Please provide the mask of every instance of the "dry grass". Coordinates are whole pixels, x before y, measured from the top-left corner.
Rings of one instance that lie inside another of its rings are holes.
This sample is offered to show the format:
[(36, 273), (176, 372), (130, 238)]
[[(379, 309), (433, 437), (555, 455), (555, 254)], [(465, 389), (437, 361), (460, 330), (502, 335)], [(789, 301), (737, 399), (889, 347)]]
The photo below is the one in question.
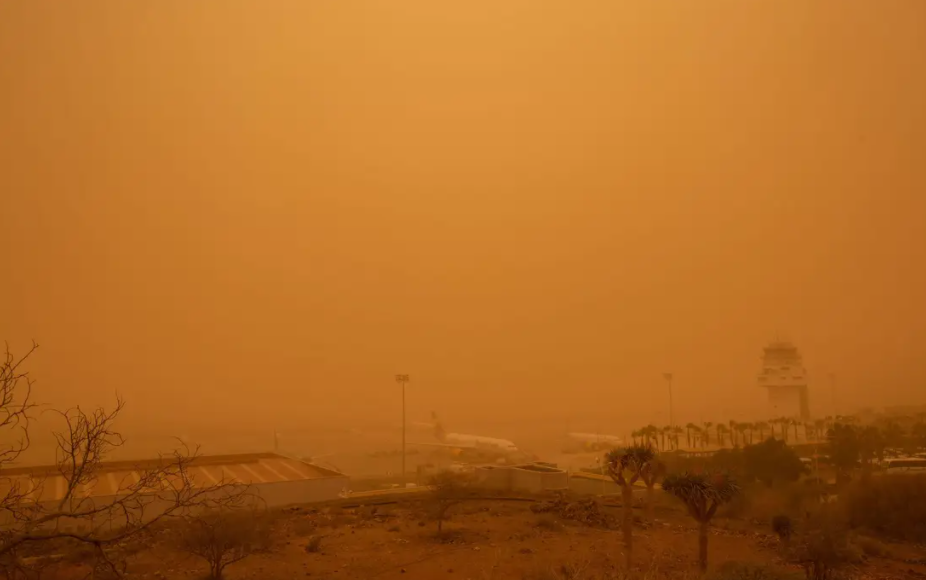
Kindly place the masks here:
[[(370, 509), (312, 510), (278, 514), (277, 543), (272, 553), (258, 553), (231, 567), (228, 580), (252, 578), (339, 578), (343, 580), (405, 580), (409, 578), (437, 578), (483, 580), (697, 580), (697, 535), (690, 518), (680, 510), (664, 512), (658, 524), (634, 526), (634, 569), (627, 575), (618, 531), (563, 521), (557, 513), (534, 514), (525, 502), (476, 501), (463, 504), (438, 538), (432, 525), (418, 526), (430, 503), (396, 505), (387, 513)], [(782, 568), (777, 542), (767, 543), (773, 533), (769, 521), (757, 525), (747, 520), (719, 520), (713, 529), (709, 549), (713, 569), (709, 580), (789, 580), (788, 570)], [(157, 573), (170, 580), (200, 580), (206, 568), (186, 558), (168, 541), (154, 539), (144, 551), (131, 558), (128, 576), (138, 580), (155, 580)], [(880, 578), (901, 577), (910, 566), (926, 574), (926, 567), (909, 563), (916, 556), (915, 549), (892, 543), (889, 550), (875, 541), (852, 537), (856, 551), (869, 557), (856, 565), (867, 575)], [(70, 572), (47, 576), (69, 579), (86, 570), (74, 567)], [(805, 530), (804, 522), (796, 522), (795, 544)], [(766, 567), (775, 573), (761, 577), (753, 568)], [(896, 560), (874, 555), (895, 552)], [(332, 527), (331, 522), (343, 519), (349, 523)], [(724, 565), (728, 561), (743, 562), (742, 566)], [(610, 514), (618, 509), (606, 507)]]

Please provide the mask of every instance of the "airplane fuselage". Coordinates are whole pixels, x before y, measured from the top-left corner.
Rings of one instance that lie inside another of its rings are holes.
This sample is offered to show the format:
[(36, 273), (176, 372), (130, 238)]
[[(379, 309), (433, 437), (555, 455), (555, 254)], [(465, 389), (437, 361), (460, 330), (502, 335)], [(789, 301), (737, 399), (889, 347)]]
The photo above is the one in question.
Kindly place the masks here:
[(445, 444), (457, 445), (461, 447), (467, 447), (483, 449), (488, 449), (508, 453), (518, 452), (518, 447), (512, 442), (507, 440), (476, 435), (452, 433), (447, 433), (444, 437)]
[(567, 436), (572, 440), (577, 441), (582, 443), (618, 446), (623, 444), (623, 440), (620, 436), (590, 433), (568, 433)]

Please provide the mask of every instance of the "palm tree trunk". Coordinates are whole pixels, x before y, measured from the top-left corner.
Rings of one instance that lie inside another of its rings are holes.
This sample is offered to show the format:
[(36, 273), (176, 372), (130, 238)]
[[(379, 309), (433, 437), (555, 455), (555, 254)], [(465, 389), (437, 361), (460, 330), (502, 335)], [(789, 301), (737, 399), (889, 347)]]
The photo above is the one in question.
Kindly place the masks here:
[(699, 567), (701, 572), (704, 573), (707, 571), (708, 557), (708, 542), (709, 522), (700, 522), (699, 531)]
[(631, 570), (632, 560), (632, 550), (633, 546), (632, 531), (633, 518), (632, 509), (632, 486), (628, 483), (622, 486), (623, 521), (622, 526), (625, 554), (626, 565), (628, 570)]

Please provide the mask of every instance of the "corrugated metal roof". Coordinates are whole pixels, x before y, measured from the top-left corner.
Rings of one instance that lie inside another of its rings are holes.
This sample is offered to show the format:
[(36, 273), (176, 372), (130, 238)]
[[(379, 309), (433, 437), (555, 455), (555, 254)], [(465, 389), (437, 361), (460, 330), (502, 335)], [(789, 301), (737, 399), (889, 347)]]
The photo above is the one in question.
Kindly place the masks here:
[[(340, 477), (344, 475), (296, 459), (270, 453), (258, 454), (196, 457), (189, 465), (188, 472), (195, 486), (208, 486), (223, 481), (228, 483), (261, 484), (333, 477)], [(0, 472), (0, 497), (4, 497), (13, 485), (18, 485), (20, 492), (27, 494), (27, 499), (41, 502), (61, 500), (66, 490), (66, 479), (60, 475), (55, 467), (11, 468)], [(154, 461), (127, 462), (103, 463), (98, 471), (97, 480), (76, 490), (79, 497), (102, 497), (116, 495), (118, 491), (136, 483), (140, 480), (140, 472), (155, 465)]]

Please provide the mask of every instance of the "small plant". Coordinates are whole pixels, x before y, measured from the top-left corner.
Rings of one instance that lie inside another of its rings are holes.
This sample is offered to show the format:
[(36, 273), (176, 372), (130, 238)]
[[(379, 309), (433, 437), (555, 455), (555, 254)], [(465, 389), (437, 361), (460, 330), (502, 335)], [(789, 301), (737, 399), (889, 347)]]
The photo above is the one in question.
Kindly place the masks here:
[(793, 533), (793, 523), (790, 517), (786, 515), (778, 515), (773, 518), (771, 523), (773, 530), (781, 542), (786, 545), (788, 544)]
[(719, 506), (730, 501), (741, 493), (738, 485), (730, 476), (722, 474), (682, 474), (668, 476), (663, 483), (663, 489), (683, 502), (692, 516), (699, 524), (699, 565), (702, 572), (706, 572), (708, 560), (708, 534), (711, 521)]
[(308, 553), (318, 553), (321, 551), (321, 547), (323, 536), (318, 535), (314, 535), (309, 537), (308, 541), (305, 547), (305, 551)]

